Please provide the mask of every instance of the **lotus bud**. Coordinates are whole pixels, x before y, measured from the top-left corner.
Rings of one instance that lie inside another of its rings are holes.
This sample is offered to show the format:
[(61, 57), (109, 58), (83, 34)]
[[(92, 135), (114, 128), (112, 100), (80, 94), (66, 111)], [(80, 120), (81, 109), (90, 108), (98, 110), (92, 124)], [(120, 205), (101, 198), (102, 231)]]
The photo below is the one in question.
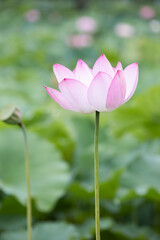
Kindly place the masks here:
[(0, 111), (0, 120), (8, 124), (16, 124), (20, 125), (21, 124), (21, 120), (22, 116), (20, 111), (15, 104), (12, 103), (7, 105)]

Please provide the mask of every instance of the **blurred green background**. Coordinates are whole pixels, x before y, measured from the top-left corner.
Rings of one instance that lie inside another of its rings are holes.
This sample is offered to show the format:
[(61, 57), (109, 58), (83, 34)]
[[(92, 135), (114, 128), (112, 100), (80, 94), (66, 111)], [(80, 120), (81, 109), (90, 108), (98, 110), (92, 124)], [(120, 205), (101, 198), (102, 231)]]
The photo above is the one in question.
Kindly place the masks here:
[[(85, 115), (64, 110), (53, 101), (47, 94), (43, 86), (58, 87), (52, 69), (53, 63), (59, 63), (73, 69), (80, 57), (92, 67), (97, 58), (104, 52), (114, 67), (120, 59), (124, 67), (133, 62), (138, 62), (140, 73), (138, 86), (135, 94), (129, 102), (113, 112), (101, 114), (101, 123), (99, 150), (100, 160), (101, 231), (102, 240), (160, 240), (160, 76), (160, 1), (102, 0), (97, 1), (74, 0), (32, 1), (0, 0), (0, 108), (11, 102), (15, 102), (22, 112), (24, 121), (27, 127), (30, 150), (31, 168), (31, 177), (33, 212), (33, 240), (94, 240), (94, 186), (93, 153), (94, 115), (90, 114)], [(25, 207), (26, 199), (24, 161), (24, 147), (22, 134), (19, 128), (0, 123), (0, 240), (27, 240), (26, 230)]]

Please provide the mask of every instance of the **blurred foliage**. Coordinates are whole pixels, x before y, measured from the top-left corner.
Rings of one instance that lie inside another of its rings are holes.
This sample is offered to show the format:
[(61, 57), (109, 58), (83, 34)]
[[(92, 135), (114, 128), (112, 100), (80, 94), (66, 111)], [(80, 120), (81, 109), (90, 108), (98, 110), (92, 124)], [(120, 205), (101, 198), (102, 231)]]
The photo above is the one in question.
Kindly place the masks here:
[[(33, 239), (62, 240), (93, 240), (95, 231), (94, 226), (94, 175), (93, 154), (94, 116), (77, 114), (60, 108), (45, 92), (43, 85), (57, 87), (55, 76), (52, 72), (52, 65), (57, 62), (73, 69), (78, 59), (82, 57), (91, 67), (100, 53), (104, 53), (115, 67), (118, 60), (122, 61), (124, 67), (133, 62), (138, 62), (140, 71), (139, 83), (135, 94), (130, 102), (113, 112), (101, 114), (100, 140), (99, 144), (100, 168), (101, 224), (102, 240), (110, 239), (115, 240), (160, 240), (160, 102), (160, 49), (159, 45), (160, 33), (160, 1), (145, 1), (121, 0), (108, 1), (102, 0), (96, 1), (72, 0), (66, 1), (58, 0), (36, 1), (0, 0), (0, 53), (0, 108), (13, 101), (22, 111), (24, 121), (27, 127), (30, 150), (31, 168), (31, 180), (33, 211)], [(0, 240), (26, 240), (26, 200), (23, 139), (19, 128), (10, 126), (0, 123)], [(88, 16), (95, 20), (98, 27), (93, 33), (87, 33), (92, 41), (86, 46), (73, 46), (69, 41), (74, 35), (83, 33), (77, 26), (77, 20), (82, 16)], [(140, 9), (146, 5), (150, 6), (155, 15), (147, 19), (140, 15)], [(128, 24), (132, 34), (127, 36), (120, 36), (116, 29), (122, 24)]]

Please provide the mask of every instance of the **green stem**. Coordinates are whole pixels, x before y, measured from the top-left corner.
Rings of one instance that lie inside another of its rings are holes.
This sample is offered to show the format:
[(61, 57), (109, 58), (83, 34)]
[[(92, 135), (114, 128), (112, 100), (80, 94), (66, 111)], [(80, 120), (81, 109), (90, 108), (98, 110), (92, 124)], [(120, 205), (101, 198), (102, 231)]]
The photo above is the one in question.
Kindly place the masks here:
[(30, 180), (29, 162), (29, 155), (28, 146), (27, 135), (25, 127), (21, 122), (19, 125), (21, 127), (23, 134), (24, 138), (25, 150), (25, 162), (26, 176), (27, 192), (27, 224), (28, 236), (28, 240), (32, 240), (32, 216), (31, 201)]
[(95, 146), (94, 157), (95, 179), (95, 219), (96, 235), (96, 240), (100, 240), (100, 212), (99, 195), (99, 167), (98, 150), (98, 143), (99, 127), (99, 117), (100, 113), (96, 111), (95, 122), (95, 135), (94, 142)]

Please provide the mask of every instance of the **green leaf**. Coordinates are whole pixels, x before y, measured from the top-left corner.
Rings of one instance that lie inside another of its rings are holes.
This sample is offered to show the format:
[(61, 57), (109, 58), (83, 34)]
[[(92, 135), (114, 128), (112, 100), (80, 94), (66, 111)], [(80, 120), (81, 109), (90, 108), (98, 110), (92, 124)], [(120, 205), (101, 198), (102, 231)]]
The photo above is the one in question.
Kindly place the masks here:
[[(100, 132), (99, 153), (99, 172), (100, 182), (104, 182), (109, 180), (111, 178), (115, 171), (124, 169), (134, 157), (134, 152), (138, 145), (137, 140), (133, 139), (133, 138), (128, 136), (121, 138), (121, 142), (113, 137), (109, 132), (108, 128), (101, 128), (102, 132)], [(92, 143), (91, 147), (87, 147), (76, 156), (74, 169), (76, 176), (76, 180), (77, 180), (88, 186), (88, 188), (93, 188), (94, 180), (94, 144)]]
[(23, 231), (19, 231), (15, 232), (17, 231), (12, 232), (8, 232), (7, 234), (7, 232), (2, 234), (1, 236), (1, 240), (7, 240), (11, 239), (14, 240), (27, 240), (27, 232), (22, 230)]
[(142, 144), (134, 158), (128, 165), (124, 174), (121, 180), (121, 184), (122, 189), (119, 190), (119, 193), (122, 198), (127, 199), (131, 199), (136, 197), (137, 196), (142, 196), (153, 200), (160, 201), (160, 184), (159, 186), (160, 178), (159, 170), (160, 168), (160, 153), (159, 149), (160, 143), (159, 139), (154, 141), (150, 141), (146, 143)]
[(0, 215), (0, 230), (5, 230), (14, 231), (25, 227), (26, 225), (26, 218), (25, 216), (9, 215)]
[[(42, 211), (49, 211), (56, 204), (57, 200), (65, 194), (65, 191), (69, 183), (70, 178), (68, 165), (62, 160), (61, 155), (54, 145), (43, 139), (34, 134), (28, 133), (30, 160), (31, 184), (31, 193), (32, 197), (35, 201), (37, 208)], [(22, 134), (20, 129), (15, 130), (4, 130), (0, 131), (0, 143), (1, 141), (0, 150), (1, 155), (0, 162), (0, 186), (3, 191), (7, 194), (16, 196), (21, 203), (25, 205), (26, 199), (26, 188), (25, 177), (24, 154), (24, 147)]]
[[(18, 199), (12, 196), (4, 196), (1, 204), (0, 211), (0, 220), (1, 218), (3, 222), (3, 217), (6, 219), (8, 218), (8, 224), (6, 220), (6, 222), (6, 224), (0, 224), (0, 229), (3, 228), (2, 230), (4, 229), (8, 229), (13, 228), (12, 225), (14, 225), (13, 222), (14, 217), (16, 217), (18, 219), (25, 218), (26, 220), (26, 209), (24, 205), (18, 201)], [(43, 218), (43, 217), (45, 214), (45, 212), (40, 212), (35, 205), (35, 201), (32, 201), (32, 210), (33, 222), (35, 218), (36, 219)], [(11, 220), (11, 224), (10, 222)]]
[(7, 230), (12, 231), (22, 229), (25, 227), (26, 227), (26, 211), (25, 207), (18, 202), (15, 198), (10, 196), (11, 197), (4, 197), (0, 209), (0, 231), (4, 231)]
[(39, 134), (44, 138), (45, 138), (54, 143), (57, 148), (62, 152), (64, 159), (68, 161), (69, 162), (71, 162), (74, 149), (74, 145), (75, 145), (73, 140), (72, 133), (63, 122), (58, 119), (59, 120), (54, 120), (51, 118), (50, 117), (50, 122), (44, 125), (42, 122), (43, 122), (43, 120), (42, 116), (40, 116), (41, 120), (41, 122), (37, 127), (37, 124), (33, 127), (32, 128), (33, 131)]
[[(114, 172), (113, 172), (111, 177), (107, 180), (102, 182), (100, 182), (100, 198), (103, 199), (113, 199), (117, 190), (119, 185), (119, 181), (122, 173), (122, 170), (118, 170)], [(93, 184), (89, 187), (88, 185), (76, 182), (72, 184), (70, 188), (70, 192), (73, 194), (73, 197), (89, 201), (94, 197), (94, 188)]]
[(46, 239), (49, 240), (53, 240), (53, 236), (55, 240), (78, 240), (78, 232), (74, 226), (66, 223), (61, 222), (63, 223), (42, 223), (35, 226), (33, 234), (33, 238), (38, 240), (42, 240)]
[[(52, 239), (61, 240), (77, 240), (79, 239), (79, 235), (77, 230), (76, 229), (73, 225), (62, 222), (60, 223), (53, 223), (49, 222), (47, 223), (41, 223), (36, 225), (33, 230), (33, 239), (36, 240), (45, 240), (43, 239), (50, 240), (54, 240)], [(13, 231), (15, 232), (10, 232), (2, 234), (1, 239), (2, 240), (27, 240), (27, 232), (25, 231)]]
[(17, 215), (22, 216), (26, 215), (26, 210), (24, 206), (18, 202), (18, 201), (15, 197), (11, 196), (6, 196), (8, 197), (4, 197), (4, 198), (1, 205), (0, 210), (0, 215), (14, 215), (12, 216)]
[(127, 239), (144, 240), (159, 240), (160, 236), (148, 228), (146, 227), (140, 227), (134, 224), (122, 224), (118, 223), (120, 224), (116, 224), (111, 228), (111, 232), (113, 232), (118, 238), (122, 237), (122, 239)]
[[(78, 227), (78, 229), (80, 233), (81, 238), (84, 239), (91, 239), (95, 234), (95, 219), (93, 218), (88, 218), (85, 222)], [(112, 219), (108, 217), (109, 218), (103, 218), (101, 217), (100, 221), (100, 225), (101, 231), (110, 229), (111, 228), (113, 224), (113, 220)]]
[(135, 97), (134, 98), (130, 103), (123, 106), (110, 114), (108, 118), (110, 126), (112, 126), (112, 127), (116, 134), (121, 135), (127, 132), (131, 132), (142, 139), (146, 139), (160, 136), (160, 96), (159, 98), (160, 92), (160, 87), (159, 85), (157, 86), (152, 88), (142, 95)]

